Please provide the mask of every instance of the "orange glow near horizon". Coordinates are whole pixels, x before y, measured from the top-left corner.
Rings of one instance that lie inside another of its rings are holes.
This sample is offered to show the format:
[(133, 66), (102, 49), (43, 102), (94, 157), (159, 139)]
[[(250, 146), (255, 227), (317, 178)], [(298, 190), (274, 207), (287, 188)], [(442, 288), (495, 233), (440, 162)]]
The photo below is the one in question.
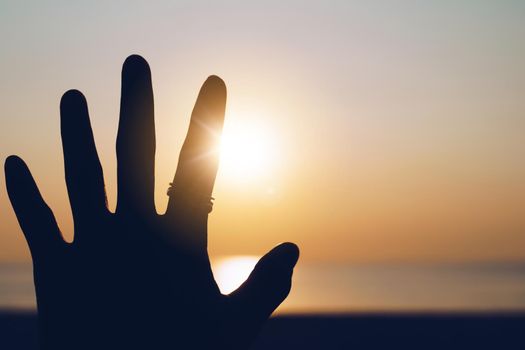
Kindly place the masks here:
[[(501, 261), (525, 261), (525, 82), (524, 2), (393, 2), (384, 0), (377, 2), (312, 2), (298, 8), (296, 2), (237, 2), (227, 5), (217, 2), (133, 2), (123, 17), (121, 5), (61, 3), (58, 9), (47, 2), (8, 2), (0, 12), (0, 26), (4, 35), (0, 88), (0, 159), (16, 153), (26, 161), (46, 202), (53, 211), (64, 235), (71, 241), (74, 227), (66, 188), (60, 135), (59, 106), (61, 93), (75, 87), (85, 94), (98, 153), (103, 167), (110, 210), (115, 209), (117, 193), (115, 142), (118, 126), (121, 70), (124, 59), (133, 52), (141, 55), (150, 63), (155, 100), (156, 145), (155, 172), (155, 202), (158, 213), (164, 213), (167, 202), (166, 190), (173, 178), (192, 109), (202, 83), (211, 73), (223, 78), (228, 90), (221, 158), (213, 195), (216, 199), (209, 220), (208, 248), (211, 257), (244, 254), (260, 256), (280, 242), (291, 241), (301, 248), (301, 262), (407, 263)], [(30, 261), (29, 251), (5, 191), (4, 172), (0, 172), (0, 262)]]

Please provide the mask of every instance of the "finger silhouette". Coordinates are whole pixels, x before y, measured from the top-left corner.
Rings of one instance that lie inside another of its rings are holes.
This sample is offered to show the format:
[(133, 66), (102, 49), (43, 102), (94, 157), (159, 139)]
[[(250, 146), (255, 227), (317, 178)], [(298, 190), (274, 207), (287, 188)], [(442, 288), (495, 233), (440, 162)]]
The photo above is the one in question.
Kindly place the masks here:
[(230, 294), (232, 300), (242, 319), (257, 322), (264, 322), (288, 295), (291, 287), (291, 280), (294, 268), (299, 257), (299, 249), (294, 243), (283, 243), (273, 249), (261, 258), (248, 278), (237, 290)]
[(117, 213), (131, 216), (135, 214), (144, 215), (151, 215), (155, 213), (154, 202), (154, 171), (155, 135), (153, 95), (150, 68), (145, 60), (136, 54), (127, 58), (123, 66), (122, 75), (121, 108), (117, 140), (118, 186)]
[(186, 138), (182, 147), (175, 176), (173, 182), (175, 192), (170, 198), (168, 205), (167, 214), (175, 213), (178, 203), (194, 200), (204, 199), (211, 196), (217, 172), (219, 156), (218, 148), (224, 120), (226, 100), (226, 88), (224, 82), (218, 76), (210, 76), (203, 85), (199, 93), (191, 118)]
[(52, 260), (55, 256), (54, 252), (61, 247), (64, 243), (55, 219), (51, 210), (44, 201), (30, 172), (23, 160), (16, 156), (11, 156), (6, 159), (5, 166), (5, 170), (7, 191), (11, 202), (18, 220), (29, 246), (33, 258), (38, 260), (42, 257), (49, 256)]
[[(106, 198), (102, 168), (97, 153), (90, 123), (86, 100), (80, 91), (70, 90), (63, 95), (60, 106), (61, 114), (61, 130), (66, 180), (74, 220), (76, 225), (88, 224), (93, 219), (93, 215), (100, 215), (106, 211)], [(75, 241), (79, 237), (75, 232)]]

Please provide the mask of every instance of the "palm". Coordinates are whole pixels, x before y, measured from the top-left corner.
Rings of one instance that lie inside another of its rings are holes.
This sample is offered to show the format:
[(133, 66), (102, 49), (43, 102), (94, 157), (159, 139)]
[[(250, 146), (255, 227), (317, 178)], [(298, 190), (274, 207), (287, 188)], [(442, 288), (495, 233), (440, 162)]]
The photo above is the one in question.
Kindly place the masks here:
[(155, 139), (151, 79), (147, 63), (139, 56), (131, 56), (124, 64), (120, 122), (117, 143), (118, 173), (118, 196), (116, 213), (107, 210), (102, 170), (95, 148), (85, 101), (78, 91), (70, 91), (64, 95), (61, 105), (61, 122), (67, 185), (75, 223), (75, 240), (70, 244), (64, 242), (51, 212), (42, 199), (26, 166), (19, 158), (11, 157), (6, 161), (6, 178), (10, 197), (33, 257), (42, 347), (48, 349), (77, 348), (167, 348), (246, 348), (255, 337), (262, 324), (289, 293), (292, 270), (298, 256), (297, 247), (289, 243), (280, 245), (262, 258), (246, 282), (235, 292), (227, 296), (221, 294), (213, 278), (207, 251), (207, 226), (208, 206), (218, 166), (216, 145), (223, 123), (226, 94), (223, 82), (218, 77), (210, 77), (201, 89), (181, 154), (167, 211), (162, 216), (156, 213), (153, 200)]

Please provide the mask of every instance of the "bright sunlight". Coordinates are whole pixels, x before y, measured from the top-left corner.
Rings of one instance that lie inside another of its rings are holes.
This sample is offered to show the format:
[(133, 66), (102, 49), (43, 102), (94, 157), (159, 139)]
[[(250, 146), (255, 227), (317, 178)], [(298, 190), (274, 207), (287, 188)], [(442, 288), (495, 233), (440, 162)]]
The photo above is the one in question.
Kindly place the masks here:
[(247, 182), (253, 180), (267, 172), (272, 167), (275, 155), (275, 151), (274, 139), (264, 126), (251, 120), (247, 120), (243, 118), (230, 118), (235, 120), (230, 123), (225, 125), (221, 141), (220, 171), (227, 177), (236, 181)]
[(246, 279), (252, 271), (258, 260), (258, 258), (254, 256), (235, 256), (231, 257), (220, 258), (213, 267), (214, 276), (222, 294), (228, 294), (232, 292), (240, 286)]

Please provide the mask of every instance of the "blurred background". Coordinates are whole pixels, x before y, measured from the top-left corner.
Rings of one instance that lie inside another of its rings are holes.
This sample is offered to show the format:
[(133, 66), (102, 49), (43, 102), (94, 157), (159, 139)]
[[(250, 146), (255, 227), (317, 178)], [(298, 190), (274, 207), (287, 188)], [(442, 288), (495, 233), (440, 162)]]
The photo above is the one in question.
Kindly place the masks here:
[[(165, 192), (173, 176), (195, 98), (207, 75), (218, 74), (228, 85), (228, 100), (222, 159), (214, 193), (217, 200), (210, 220), (209, 250), (217, 278), (224, 292), (231, 290), (246, 276), (258, 257), (281, 241), (293, 241), (302, 248), (290, 298), (278, 309), (280, 314), (404, 311), (525, 311), (525, 2), (516, 0), (428, 1), (154, 1), (0, 1), (0, 157), (17, 154), (28, 163), (67, 240), (73, 240), (72, 222), (65, 185), (59, 126), (59, 103), (62, 93), (74, 87), (87, 96), (97, 147), (104, 169), (110, 207), (115, 208), (116, 188), (115, 136), (118, 124), (121, 64), (128, 55), (136, 53), (146, 58), (152, 67), (157, 131), (156, 200), (158, 212), (163, 212), (168, 201)], [(29, 251), (3, 188), (0, 192), (0, 309), (35, 310)]]

